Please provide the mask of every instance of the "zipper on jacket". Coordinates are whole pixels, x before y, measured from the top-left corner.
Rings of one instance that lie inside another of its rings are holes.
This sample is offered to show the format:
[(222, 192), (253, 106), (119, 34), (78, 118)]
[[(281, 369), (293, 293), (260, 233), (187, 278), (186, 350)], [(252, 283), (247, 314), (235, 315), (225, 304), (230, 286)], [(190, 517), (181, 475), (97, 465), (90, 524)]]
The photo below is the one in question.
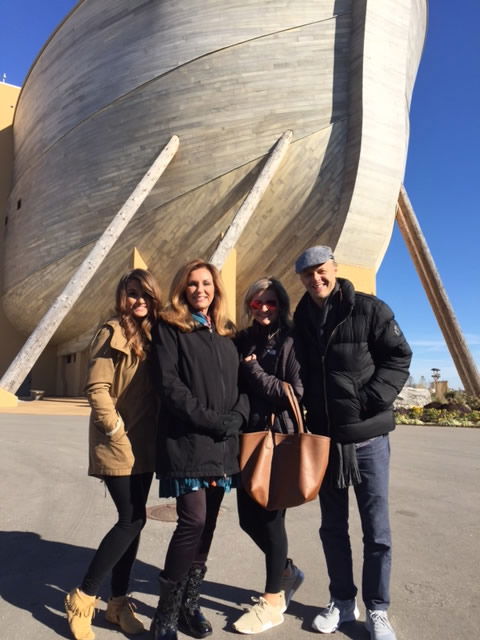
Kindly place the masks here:
[(329, 416), (327, 399), (326, 376), (325, 357), (325, 353), (322, 357), (322, 369), (323, 391), (323, 396), (324, 414), (326, 417), (328, 433), (330, 436), (331, 430), (330, 420)]
[(226, 471), (225, 473), (225, 468), (226, 450), (226, 440), (224, 440), (223, 443), (223, 478), (226, 478), (227, 476)]
[[(216, 340), (218, 336), (213, 330), (211, 326), (203, 325), (198, 330), (208, 330), (210, 338), (210, 342), (211, 348), (214, 352), (217, 363), (219, 367), (222, 399), (224, 401), (225, 397), (225, 386), (223, 374), (223, 370), (221, 364), (221, 360), (219, 356), (218, 350), (216, 346)], [(222, 406), (223, 408), (225, 405), (223, 401)]]
[(224, 380), (222, 364), (213, 334), (211, 331), (210, 335), (212, 348), (215, 353), (216, 359), (219, 367), (220, 375), (221, 390), (222, 398), (222, 406), (225, 407), (225, 384)]
[(336, 333), (339, 327), (345, 322), (347, 318), (350, 314), (344, 318), (335, 326), (330, 335), (327, 341), (324, 352), (322, 356), (322, 364), (323, 392), (324, 412), (327, 420), (328, 434), (331, 437), (331, 427), (329, 414), (328, 409), (327, 397), (326, 378), (326, 368), (325, 363), (327, 352), (333, 337)]

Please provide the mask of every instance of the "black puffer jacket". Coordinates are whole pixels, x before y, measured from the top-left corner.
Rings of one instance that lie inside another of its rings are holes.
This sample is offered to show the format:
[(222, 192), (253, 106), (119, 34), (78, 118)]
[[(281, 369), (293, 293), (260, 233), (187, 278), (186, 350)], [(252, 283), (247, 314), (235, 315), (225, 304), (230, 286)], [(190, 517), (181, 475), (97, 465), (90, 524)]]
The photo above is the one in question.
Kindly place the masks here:
[(317, 323), (319, 309), (307, 292), (301, 299), (294, 315), (296, 351), (301, 363), (301, 374), (304, 385), (304, 402), (307, 409), (307, 421), (310, 431), (330, 435), (334, 441), (345, 443), (359, 442), (389, 432), (395, 428), (392, 404), (408, 377), (408, 370), (412, 354), (410, 348), (396, 322), (390, 308), (375, 296), (356, 292), (348, 280), (338, 278), (339, 289), (332, 294), (332, 308), (327, 317), (324, 340), (319, 336)]
[(231, 411), (239, 412), (246, 424), (248, 417), (248, 398), (238, 390), (238, 354), (232, 340), (200, 325), (193, 332), (182, 332), (176, 327), (161, 321), (154, 330), (153, 338), (156, 354), (158, 382), (161, 399), (158, 442), (157, 473), (160, 477), (197, 477), (230, 475), (239, 471), (238, 460), (238, 432), (225, 436), (224, 416)]
[[(304, 393), (300, 377), (300, 367), (295, 354), (293, 339), (287, 327), (280, 328), (276, 331), (270, 327), (265, 328), (254, 321), (252, 325), (238, 334), (235, 340), (241, 358), (240, 369), (241, 388), (248, 394), (250, 405), (250, 418), (246, 431), (258, 431), (264, 429), (270, 424), (271, 416), (275, 413), (274, 430), (286, 433), (295, 431), (295, 426), (289, 402), (284, 390), (282, 380), (290, 383), (299, 401)], [(245, 362), (244, 358), (252, 353), (256, 354), (256, 359)]]

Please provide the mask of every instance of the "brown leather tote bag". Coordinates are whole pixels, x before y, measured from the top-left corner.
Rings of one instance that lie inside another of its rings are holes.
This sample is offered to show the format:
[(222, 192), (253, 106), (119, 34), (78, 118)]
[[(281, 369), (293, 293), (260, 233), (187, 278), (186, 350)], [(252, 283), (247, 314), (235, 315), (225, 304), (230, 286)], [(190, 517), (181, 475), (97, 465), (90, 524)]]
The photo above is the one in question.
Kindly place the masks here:
[(240, 463), (242, 484), (244, 489), (255, 501), (268, 510), (277, 510), (300, 505), (315, 498), (318, 494), (328, 465), (330, 442), (329, 437), (312, 434), (305, 431), (302, 413), (296, 397), (290, 384), (283, 382), (291, 406), (298, 431), (291, 434), (276, 433), (271, 428), (258, 432), (241, 434)]

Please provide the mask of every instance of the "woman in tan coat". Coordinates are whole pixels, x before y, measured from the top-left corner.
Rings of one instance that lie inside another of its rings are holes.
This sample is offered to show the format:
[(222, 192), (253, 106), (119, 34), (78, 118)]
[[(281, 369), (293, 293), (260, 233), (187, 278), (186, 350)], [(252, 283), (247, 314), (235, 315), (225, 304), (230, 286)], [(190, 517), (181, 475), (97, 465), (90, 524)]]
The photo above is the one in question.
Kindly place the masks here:
[(144, 632), (143, 624), (134, 614), (133, 608), (127, 597), (130, 573), (136, 557), (141, 531), (146, 521), (146, 503), (155, 465), (155, 433), (157, 417), (157, 402), (150, 375), (150, 358), (151, 328), (156, 321), (161, 307), (161, 296), (159, 287), (151, 273), (142, 269), (134, 269), (123, 276), (118, 285), (116, 295), (116, 317), (104, 324), (92, 341), (86, 388), (86, 392), (91, 408), (89, 439), (89, 474), (101, 478), (105, 483), (118, 511), (118, 521), (103, 539), (79, 587), (67, 594), (65, 603), (70, 630), (76, 640), (93, 640), (94, 636), (91, 625), (95, 604), (96, 595), (103, 580), (111, 573), (111, 598), (108, 603), (106, 617), (109, 622), (116, 624), (127, 634)]

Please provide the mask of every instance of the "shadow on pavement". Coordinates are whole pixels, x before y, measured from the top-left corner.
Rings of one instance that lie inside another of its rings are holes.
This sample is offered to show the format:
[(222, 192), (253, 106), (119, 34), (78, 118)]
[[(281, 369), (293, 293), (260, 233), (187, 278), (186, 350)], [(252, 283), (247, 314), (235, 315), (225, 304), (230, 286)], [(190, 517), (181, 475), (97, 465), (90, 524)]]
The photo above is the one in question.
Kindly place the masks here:
[[(310, 631), (317, 637), (322, 638), (324, 635), (312, 630), (311, 626), (314, 619), (322, 605), (316, 606), (304, 605), (300, 602), (293, 600), (292, 601), (287, 613), (293, 615), (302, 620), (301, 628), (305, 631)], [(369, 640), (370, 636), (364, 626), (363, 622), (355, 621), (356, 622), (344, 623), (339, 630), (344, 636), (353, 640)]]
[[(0, 580), (0, 596), (15, 607), (28, 611), (36, 619), (61, 637), (70, 638), (63, 605), (65, 593), (80, 581), (93, 556), (93, 549), (42, 539), (37, 533), (17, 531), (8, 532), (2, 531), (0, 535), (0, 565), (2, 569)], [(158, 593), (157, 582), (158, 568), (137, 560), (131, 585), (131, 590), (154, 594)], [(139, 612), (151, 617), (154, 609), (138, 601)], [(103, 620), (103, 616), (96, 616), (95, 627), (113, 628)], [(108, 583), (102, 587), (99, 597), (108, 598)]]
[[(228, 620), (223, 630), (235, 633), (237, 637), (241, 636), (234, 631), (232, 624), (251, 603), (251, 596), (262, 595), (257, 592), (229, 585), (205, 581), (200, 602), (206, 609), (222, 614)], [(305, 605), (293, 599), (285, 615), (295, 617), (301, 621), (301, 629), (310, 632), (317, 637), (322, 636), (311, 629), (311, 624), (320, 607)], [(364, 626), (363, 622), (356, 621), (342, 625), (341, 631), (344, 636), (353, 640), (369, 640), (370, 636)], [(217, 602), (217, 598), (227, 602)]]
[[(63, 603), (66, 592), (79, 583), (93, 556), (94, 549), (43, 539), (37, 533), (20, 531), (0, 531), (0, 565), (2, 569), (0, 580), (0, 597), (15, 607), (27, 611), (39, 622), (59, 636), (67, 639), (71, 638), (66, 620)], [(201, 604), (207, 609), (226, 617), (225, 631), (233, 631), (232, 623), (241, 615), (241, 609), (251, 603), (251, 595), (258, 595), (250, 590), (206, 580), (203, 586)], [(137, 559), (132, 575), (131, 592), (151, 595), (156, 605), (159, 568)], [(144, 602), (141, 596), (135, 602), (139, 614), (152, 619), (155, 608)], [(101, 614), (95, 617), (94, 627), (113, 629)], [(291, 613), (303, 619), (303, 612), (309, 607), (303, 607), (292, 602)], [(108, 579), (98, 595), (105, 601), (109, 598)]]
[[(0, 533), (0, 565), (2, 569), (0, 580), (0, 597), (15, 607), (30, 612), (33, 617), (60, 637), (70, 638), (63, 605), (65, 593), (79, 583), (93, 556), (94, 549), (43, 539), (36, 533), (19, 531)], [(251, 596), (259, 594), (243, 588), (206, 580), (203, 586), (201, 603), (206, 609), (226, 617), (224, 630), (234, 632), (232, 624), (241, 614), (242, 609), (251, 604)], [(152, 596), (155, 603), (158, 592), (158, 568), (137, 559), (131, 581), (131, 591)], [(301, 620), (301, 629), (311, 631), (312, 620), (318, 611), (318, 607), (307, 606), (293, 599), (287, 614)], [(368, 640), (369, 636), (361, 622), (343, 624), (341, 631), (348, 638), (355, 640)], [(151, 620), (155, 607), (145, 603), (141, 597), (135, 600), (139, 613)], [(97, 628), (112, 628), (101, 615), (97, 615), (94, 623)], [(98, 595), (105, 601), (109, 596), (107, 580)]]

